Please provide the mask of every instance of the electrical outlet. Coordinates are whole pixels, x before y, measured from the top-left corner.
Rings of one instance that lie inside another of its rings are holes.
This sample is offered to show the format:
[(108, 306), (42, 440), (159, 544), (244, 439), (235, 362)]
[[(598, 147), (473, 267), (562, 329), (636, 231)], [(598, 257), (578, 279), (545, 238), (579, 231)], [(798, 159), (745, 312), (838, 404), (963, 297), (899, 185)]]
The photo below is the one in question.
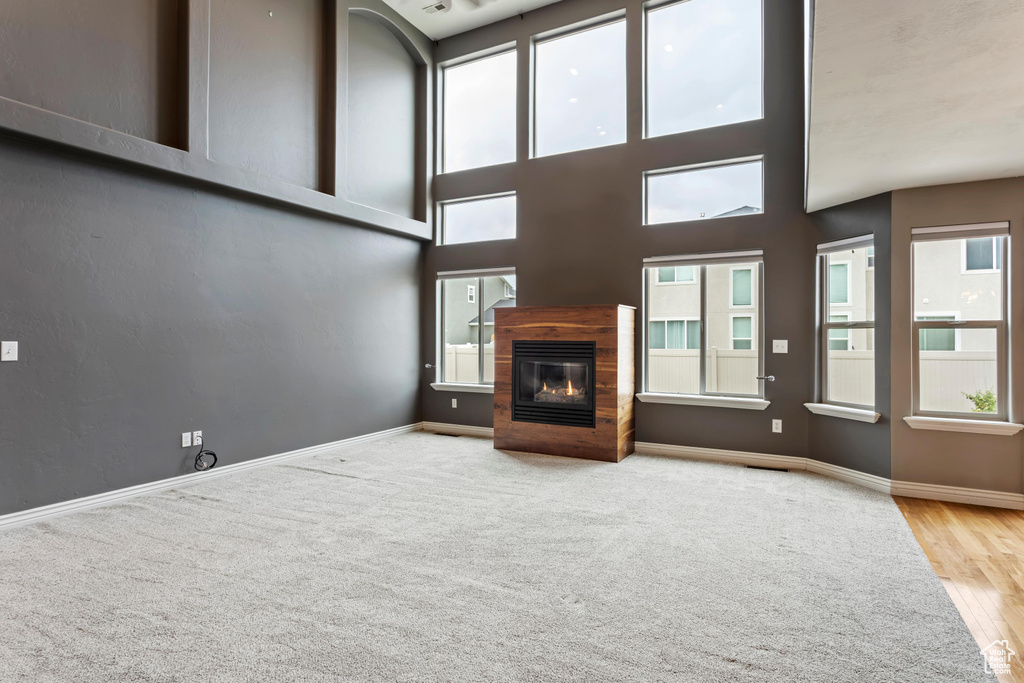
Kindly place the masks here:
[(181, 447), (186, 448), (191, 447), (192, 443), (192, 432), (186, 432), (181, 434)]
[(454, 398), (451, 400), (452, 406), (452, 408), (457, 408), (457, 400), (458, 399)]
[(194, 431), (192, 434), (192, 443), (197, 446), (202, 445), (203, 441), (203, 431)]
[(782, 354), (788, 354), (788, 340), (773, 340), (773, 353)]
[(772, 419), (772, 433), (782, 433), (782, 419)]

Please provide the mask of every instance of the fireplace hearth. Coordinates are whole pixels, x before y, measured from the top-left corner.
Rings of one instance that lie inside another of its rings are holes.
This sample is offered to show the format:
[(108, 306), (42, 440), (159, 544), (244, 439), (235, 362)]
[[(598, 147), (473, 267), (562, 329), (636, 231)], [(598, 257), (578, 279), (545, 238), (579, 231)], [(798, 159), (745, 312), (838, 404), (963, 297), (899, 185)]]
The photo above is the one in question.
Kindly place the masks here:
[(596, 344), (591, 341), (513, 341), (513, 392), (512, 420), (545, 424), (586, 427), (595, 427), (595, 372)]

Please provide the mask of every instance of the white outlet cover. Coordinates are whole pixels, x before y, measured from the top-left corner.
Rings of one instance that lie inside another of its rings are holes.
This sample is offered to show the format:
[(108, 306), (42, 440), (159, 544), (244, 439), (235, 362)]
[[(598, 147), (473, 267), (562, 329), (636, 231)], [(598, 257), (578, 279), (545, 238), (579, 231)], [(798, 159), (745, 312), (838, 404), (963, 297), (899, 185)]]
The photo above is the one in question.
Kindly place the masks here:
[(788, 340), (773, 340), (773, 353), (785, 354), (788, 353)]
[(453, 398), (452, 401), (452, 408), (457, 408), (457, 399)]
[(18, 361), (18, 341), (4, 341), (0, 343), (0, 361)]
[(197, 446), (203, 443), (203, 431), (194, 431), (192, 434), (192, 443)]
[(772, 433), (782, 433), (782, 419), (772, 419)]
[(192, 432), (186, 432), (181, 434), (181, 447), (186, 448), (191, 447), (192, 443)]

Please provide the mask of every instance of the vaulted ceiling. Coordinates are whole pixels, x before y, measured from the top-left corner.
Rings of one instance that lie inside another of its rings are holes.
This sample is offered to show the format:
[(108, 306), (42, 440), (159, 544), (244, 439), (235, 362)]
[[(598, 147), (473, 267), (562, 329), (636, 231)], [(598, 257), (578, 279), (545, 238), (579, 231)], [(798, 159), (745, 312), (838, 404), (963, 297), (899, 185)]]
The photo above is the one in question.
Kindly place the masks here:
[(808, 172), (808, 210), (815, 210), (890, 190), (1024, 175), (1024, 1), (1013, 0), (814, 0)]

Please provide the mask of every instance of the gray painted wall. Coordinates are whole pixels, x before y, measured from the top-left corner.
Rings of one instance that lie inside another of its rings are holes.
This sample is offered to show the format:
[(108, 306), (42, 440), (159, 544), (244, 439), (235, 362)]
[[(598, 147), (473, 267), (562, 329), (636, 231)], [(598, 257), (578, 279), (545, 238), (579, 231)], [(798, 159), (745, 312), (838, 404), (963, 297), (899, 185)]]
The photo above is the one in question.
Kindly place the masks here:
[(0, 514), (188, 473), (195, 450), (180, 449), (180, 432), (203, 429), (207, 445), (227, 464), (408, 424), (418, 421), (420, 243), (229, 197), (0, 137), (0, 179), (4, 208), (0, 215), (0, 337), (20, 341), (20, 362), (0, 364)]
[(307, 188), (324, 190), (320, 172), (324, 40), (323, 0), (271, 0), (255, 3), (232, 0), (212, 0), (210, 10), (210, 105), (209, 122), (211, 158)]
[[(814, 320), (814, 231), (803, 209), (803, 80), (802, 3), (797, 0), (766, 3), (765, 34), (765, 120), (642, 141), (642, 3), (638, 1), (568, 0), (440, 42), (435, 58), (439, 63), (516, 40), (519, 48), (518, 163), (437, 176), (433, 185), (436, 201), (515, 190), (519, 196), (518, 236), (516, 240), (428, 248), (425, 272), (425, 319), (435, 316), (434, 274), (438, 271), (507, 266), (517, 268), (517, 303), (523, 306), (602, 303), (641, 306), (643, 257), (713, 251), (760, 248), (765, 250), (766, 306), (766, 339), (789, 339), (789, 355), (766, 355), (766, 370), (779, 378), (765, 390), (772, 405), (765, 412), (637, 403), (637, 440), (804, 456), (807, 450), (809, 414), (803, 406), (813, 392)], [(625, 7), (628, 15), (628, 140), (626, 144), (529, 160), (530, 36)], [(765, 154), (766, 210), (764, 214), (648, 228), (642, 227), (642, 171)], [(491, 426), (493, 405), (491, 395), (458, 394), (459, 408), (451, 408), (452, 394), (424, 387), (424, 420)], [(433, 363), (436, 335), (433, 325), (424, 334), (425, 360)], [(784, 419), (784, 434), (771, 434), (771, 419)]]
[(180, 29), (178, 0), (27, 0), (3, 0), (0, 9), (0, 96), (155, 142), (175, 146), (183, 144), (179, 123), (181, 111), (180, 84), (178, 78)]
[(892, 421), (890, 355), (891, 329), (891, 262), (890, 255), (892, 194), (886, 193), (873, 197), (809, 214), (817, 230), (817, 242), (822, 243), (869, 234), (875, 235), (875, 409), (881, 416), (877, 423), (872, 424), (812, 414), (809, 418), (808, 457), (887, 478), (891, 476), (891, 452), (890, 441)]
[(352, 201), (411, 218), (416, 216), (417, 85), (420, 70), (406, 49), (391, 32), (372, 19), (354, 13), (349, 15), (348, 38), (348, 196)]
[(892, 357), (891, 362), (893, 423), (892, 427), (893, 479), (1010, 492), (1024, 492), (1024, 433), (1002, 436), (911, 429), (901, 418), (912, 414), (911, 307), (911, 229), (921, 227), (1003, 221), (1010, 221), (1010, 294), (1011, 422), (1024, 422), (1024, 382), (1019, 359), (1024, 358), (1024, 335), (1012, 333), (1024, 328), (1024, 297), (1020, 296), (1020, 273), (1024, 272), (1024, 254), (1020, 247), (1024, 240), (1024, 179), (1018, 178), (893, 191), (892, 208), (892, 290), (895, 294), (892, 307)]

